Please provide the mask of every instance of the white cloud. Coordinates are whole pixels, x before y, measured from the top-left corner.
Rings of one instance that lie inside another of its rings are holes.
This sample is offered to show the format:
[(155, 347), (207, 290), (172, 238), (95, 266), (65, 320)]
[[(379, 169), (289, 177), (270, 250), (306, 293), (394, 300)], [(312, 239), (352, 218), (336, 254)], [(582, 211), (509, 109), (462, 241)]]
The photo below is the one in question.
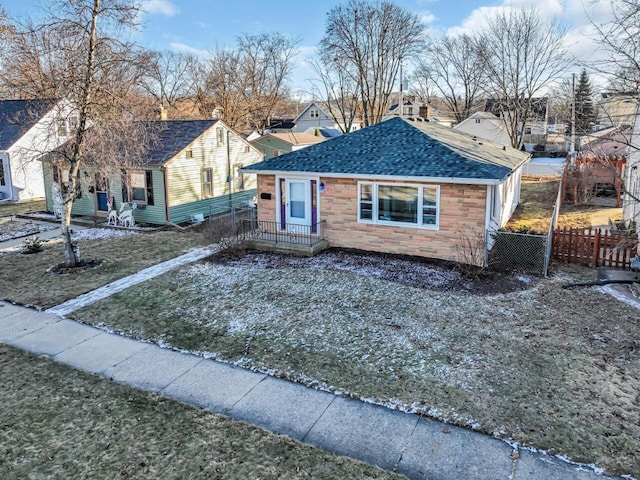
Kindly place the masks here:
[(189, 54), (202, 58), (206, 58), (210, 54), (209, 51), (196, 48), (180, 42), (171, 42), (170, 45), (170, 49), (174, 51)]
[(172, 4), (170, 0), (144, 0), (141, 5), (141, 10), (146, 14), (155, 15), (153, 14), (168, 16), (174, 16), (179, 13), (179, 8)]
[(436, 18), (434, 14), (429, 11), (425, 11), (421, 12), (418, 12), (418, 15), (422, 23), (426, 26), (427, 26), (435, 22)]

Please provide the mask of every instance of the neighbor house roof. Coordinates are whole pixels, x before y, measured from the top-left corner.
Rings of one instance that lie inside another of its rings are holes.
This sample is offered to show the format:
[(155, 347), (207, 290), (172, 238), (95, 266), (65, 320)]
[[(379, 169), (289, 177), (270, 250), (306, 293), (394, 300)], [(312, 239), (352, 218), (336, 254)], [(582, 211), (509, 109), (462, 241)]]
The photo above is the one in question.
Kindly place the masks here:
[(261, 137), (252, 141), (252, 143), (258, 142), (268, 137), (272, 137), (287, 143), (292, 146), (310, 145), (324, 141), (325, 139), (324, 137), (318, 136), (305, 132), (300, 132), (296, 133), (292, 132), (288, 132), (284, 133), (272, 133), (264, 135)]
[[(149, 141), (149, 145), (145, 155), (144, 165), (163, 165), (169, 161), (214, 125), (220, 121), (216, 119), (210, 120), (169, 120), (145, 121), (140, 123), (144, 125)], [(46, 161), (50, 161), (56, 158), (55, 152), (50, 152), (43, 156), (41, 160)], [(70, 150), (73, 140), (73, 138), (64, 144), (61, 148), (63, 150)]]
[(148, 159), (147, 164), (154, 165), (161, 165), (169, 161), (219, 121), (214, 119), (212, 120), (175, 120), (157, 121), (145, 122), (150, 134), (156, 138), (152, 142), (146, 155)]
[(472, 137), (449, 128), (427, 122), (417, 122), (396, 117), (372, 126), (290, 153), (246, 167), (244, 171), (260, 173), (312, 173), (336, 176), (359, 177), (389, 176), (396, 177), (484, 180), (500, 181), (529, 159), (529, 154), (493, 142), (473, 140)]
[(14, 144), (45, 115), (59, 102), (57, 100), (47, 99), (33, 99), (29, 100), (23, 99), (21, 100), (0, 100), (0, 150), (6, 150)]

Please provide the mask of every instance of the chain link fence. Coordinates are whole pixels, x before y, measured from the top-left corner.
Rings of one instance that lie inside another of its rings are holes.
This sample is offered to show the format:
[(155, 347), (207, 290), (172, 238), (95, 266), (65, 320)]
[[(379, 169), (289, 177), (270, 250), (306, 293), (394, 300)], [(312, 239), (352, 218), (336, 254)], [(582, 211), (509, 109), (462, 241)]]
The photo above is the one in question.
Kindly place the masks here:
[(491, 236), (493, 243), (492, 247), (488, 254), (488, 264), (490, 268), (501, 271), (519, 272), (540, 275), (546, 274), (546, 255), (548, 239), (547, 235), (539, 235), (518, 233), (502, 231), (491, 231), (487, 234)]

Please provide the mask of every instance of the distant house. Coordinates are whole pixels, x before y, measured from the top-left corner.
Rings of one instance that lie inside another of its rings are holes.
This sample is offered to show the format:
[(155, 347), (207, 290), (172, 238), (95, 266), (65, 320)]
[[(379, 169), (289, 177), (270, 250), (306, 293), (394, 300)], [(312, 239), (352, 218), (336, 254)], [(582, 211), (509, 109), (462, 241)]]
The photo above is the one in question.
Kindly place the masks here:
[[(412, 100), (407, 99), (403, 101), (402, 116), (410, 118), (418, 117), (423, 118), (427, 118), (430, 116), (429, 107), (425, 104)], [(388, 116), (400, 116), (400, 111), (399, 104), (395, 103), (389, 107)]]
[(635, 124), (636, 112), (638, 103), (637, 94), (633, 93), (615, 93), (605, 92), (600, 94), (597, 103), (596, 113), (597, 113), (594, 129), (598, 130), (610, 127), (632, 126)]
[[(80, 188), (78, 197), (73, 202), (72, 215), (107, 216), (109, 199), (117, 210), (123, 202), (136, 203), (137, 209), (133, 211), (136, 222), (155, 224), (180, 223), (191, 220), (192, 216), (214, 214), (227, 210), (232, 206), (242, 206), (255, 195), (255, 178), (243, 178), (241, 168), (263, 160), (262, 154), (220, 120), (170, 120), (144, 123), (151, 137), (156, 137), (145, 156), (138, 165), (125, 165), (116, 169), (108, 169), (86, 166), (79, 171)], [(54, 212), (53, 189), (65, 190), (64, 180), (68, 174), (52, 161), (44, 160), (47, 211)]]
[[(640, 234), (640, 120), (638, 117), (639, 111), (636, 111), (635, 121), (628, 145), (628, 151), (626, 169), (624, 177), (623, 218), (625, 225), (635, 230), (636, 233)], [(636, 108), (640, 110), (640, 104)], [(640, 245), (638, 253), (640, 256)]]
[(324, 141), (325, 137), (313, 135), (305, 132), (289, 132), (285, 133), (269, 133), (251, 141), (252, 145), (264, 154), (265, 159), (267, 159), (297, 150)]
[(511, 140), (503, 121), (493, 114), (489, 112), (476, 112), (466, 119), (452, 127), (459, 131), (481, 139), (487, 140), (507, 146), (511, 147)]
[[(275, 225), (277, 230), (285, 233), (280, 241), (291, 231), (298, 242), (301, 233), (320, 234), (332, 246), (420, 256), (456, 261), (465, 237), (483, 245), (492, 243), (487, 231), (497, 229), (507, 222), (519, 201), (522, 166), (528, 161), (529, 155), (506, 146), (478, 140), (449, 128), (427, 122), (418, 122), (396, 117), (349, 134), (247, 167), (243, 171), (258, 174), (258, 227)], [(475, 263), (482, 264), (485, 258), (474, 258)]]
[[(339, 109), (335, 106), (331, 106), (322, 102), (311, 102), (294, 120), (295, 125), (292, 129), (293, 132), (306, 132), (313, 131), (317, 128), (325, 128), (345, 131), (351, 119), (346, 119), (339, 113)], [(355, 116), (350, 126), (349, 133), (360, 129), (360, 118)]]
[(69, 137), (69, 122), (75, 121), (68, 102), (53, 100), (0, 100), (0, 199), (22, 200), (45, 197), (45, 190), (42, 165), (38, 160), (43, 154), (67, 141)]

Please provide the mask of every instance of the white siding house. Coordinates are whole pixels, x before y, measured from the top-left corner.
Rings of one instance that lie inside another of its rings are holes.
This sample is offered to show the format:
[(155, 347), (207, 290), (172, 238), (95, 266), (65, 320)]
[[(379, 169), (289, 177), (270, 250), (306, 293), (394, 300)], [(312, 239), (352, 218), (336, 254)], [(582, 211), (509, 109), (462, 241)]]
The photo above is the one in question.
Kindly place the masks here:
[(17, 201), (45, 197), (45, 189), (42, 164), (39, 160), (40, 157), (65, 142), (69, 139), (69, 122), (74, 122), (71, 108), (67, 101), (45, 100), (0, 100), (0, 197)]

